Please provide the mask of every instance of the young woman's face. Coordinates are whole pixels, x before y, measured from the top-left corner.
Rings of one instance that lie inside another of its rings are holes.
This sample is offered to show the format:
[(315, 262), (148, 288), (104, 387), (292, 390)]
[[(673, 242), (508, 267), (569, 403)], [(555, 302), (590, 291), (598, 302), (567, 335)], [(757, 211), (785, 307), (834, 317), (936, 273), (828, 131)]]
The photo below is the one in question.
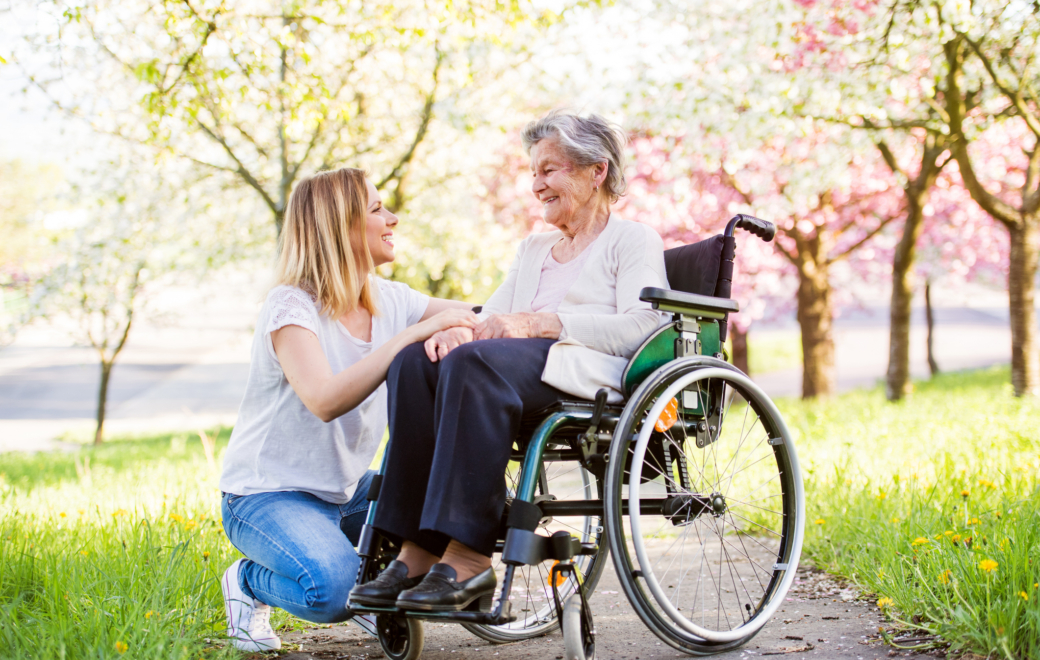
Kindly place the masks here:
[(379, 193), (371, 181), (366, 180), (368, 195), (368, 203), (366, 221), (366, 233), (369, 250), (375, 266), (393, 262), (395, 258), (392, 229), (398, 224), (398, 218), (383, 206)]

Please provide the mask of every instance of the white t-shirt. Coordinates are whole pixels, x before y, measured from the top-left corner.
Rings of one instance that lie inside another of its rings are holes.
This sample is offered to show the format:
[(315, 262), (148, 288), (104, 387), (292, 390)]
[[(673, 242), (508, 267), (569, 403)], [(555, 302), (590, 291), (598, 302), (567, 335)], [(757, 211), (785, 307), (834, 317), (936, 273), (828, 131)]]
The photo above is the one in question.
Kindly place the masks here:
[(356, 339), (338, 320), (319, 314), (319, 305), (306, 291), (290, 286), (278, 286), (270, 291), (261, 310), (254, 335), (246, 390), (224, 459), (220, 490), (237, 495), (279, 491), (304, 491), (335, 505), (349, 502), (359, 479), (365, 474), (376, 453), (387, 424), (387, 395), (384, 383), (356, 408), (326, 424), (307, 409), (286, 379), (273, 347), (271, 333), (287, 325), (297, 325), (315, 333), (334, 374), (355, 364), (404, 329), (418, 322), (428, 307), (429, 298), (403, 284), (372, 277), (378, 293), (378, 314), (372, 318), (372, 342)]

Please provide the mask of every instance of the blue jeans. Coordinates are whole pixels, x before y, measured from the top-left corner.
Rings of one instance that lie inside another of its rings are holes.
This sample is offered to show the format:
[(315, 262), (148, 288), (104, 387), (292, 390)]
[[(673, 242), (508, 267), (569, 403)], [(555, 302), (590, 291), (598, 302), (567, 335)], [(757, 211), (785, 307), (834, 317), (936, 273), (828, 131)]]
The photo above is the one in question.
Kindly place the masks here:
[(244, 593), (266, 604), (280, 608), (299, 618), (316, 623), (335, 623), (348, 619), (345, 607), (349, 592), (355, 583), (360, 561), (355, 549), (370, 504), (366, 498), (374, 471), (370, 470), (362, 477), (350, 502), (339, 505), (329, 503), (307, 493), (296, 491), (262, 493), (243, 496), (225, 494), (222, 499), (223, 527), (230, 541), (246, 558), (239, 571), (239, 583)]

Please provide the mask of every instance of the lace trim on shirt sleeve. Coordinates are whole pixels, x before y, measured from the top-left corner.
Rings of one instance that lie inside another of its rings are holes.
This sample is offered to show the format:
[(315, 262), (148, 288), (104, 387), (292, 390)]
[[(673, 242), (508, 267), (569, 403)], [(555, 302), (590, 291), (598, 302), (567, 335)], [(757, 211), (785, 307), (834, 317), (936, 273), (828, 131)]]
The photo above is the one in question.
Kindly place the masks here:
[(294, 287), (284, 286), (272, 292), (270, 300), (271, 308), (270, 320), (266, 330), (268, 334), (288, 325), (298, 325), (318, 335), (317, 316), (314, 300), (309, 294), (302, 290)]

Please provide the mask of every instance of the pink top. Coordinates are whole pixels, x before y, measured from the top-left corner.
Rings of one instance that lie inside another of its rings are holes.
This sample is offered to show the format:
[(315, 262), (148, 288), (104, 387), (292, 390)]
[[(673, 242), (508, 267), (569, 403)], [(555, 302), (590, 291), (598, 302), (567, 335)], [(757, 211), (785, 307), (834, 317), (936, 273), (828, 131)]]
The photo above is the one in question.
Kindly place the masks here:
[(591, 243), (575, 258), (568, 262), (562, 264), (556, 261), (550, 249), (541, 268), (537, 291), (532, 303), (532, 311), (537, 312), (556, 313), (570, 287), (574, 284), (591, 250)]

